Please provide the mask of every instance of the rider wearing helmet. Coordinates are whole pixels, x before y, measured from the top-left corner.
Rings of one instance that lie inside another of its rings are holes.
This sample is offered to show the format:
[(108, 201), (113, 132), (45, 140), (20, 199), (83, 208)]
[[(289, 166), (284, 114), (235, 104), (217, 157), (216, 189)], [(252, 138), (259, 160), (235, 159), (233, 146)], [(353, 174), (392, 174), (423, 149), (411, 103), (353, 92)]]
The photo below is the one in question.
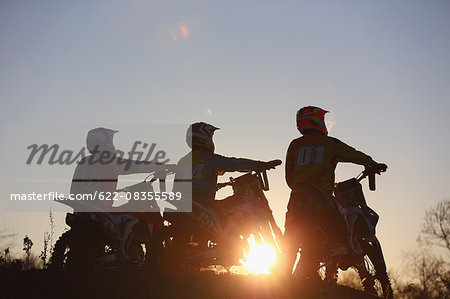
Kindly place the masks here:
[(253, 171), (261, 171), (265, 169), (273, 168), (281, 163), (280, 159), (267, 162), (258, 161), (242, 158), (226, 157), (215, 153), (215, 146), (213, 140), (213, 134), (218, 128), (203, 122), (197, 122), (189, 126), (186, 135), (186, 143), (193, 150), (180, 160), (177, 165), (177, 173), (183, 173), (182, 169), (186, 167), (192, 171), (192, 195), (193, 199), (202, 203), (214, 202), (216, 191), (217, 177), (225, 172), (229, 172), (238, 171), (242, 172)]
[[(118, 131), (100, 127), (90, 130), (87, 135), (86, 142), (87, 148), (91, 155), (82, 158), (75, 170), (72, 181), (70, 193), (75, 197), (76, 195), (96, 197), (88, 201), (83, 205), (76, 205), (77, 201), (69, 201), (74, 209), (75, 215), (82, 215), (102, 224), (105, 232), (112, 237), (120, 241), (125, 222), (140, 214), (139, 211), (130, 211), (135, 213), (110, 213), (118, 210), (113, 205), (119, 176), (138, 173), (144, 173), (174, 171), (176, 165), (155, 163), (151, 161), (136, 161), (120, 157), (117, 153), (113, 141), (114, 134)], [(121, 245), (122, 254), (125, 254), (123, 241)], [(154, 213), (162, 218), (158, 211)], [(81, 214), (78, 212), (89, 212)]]
[[(227, 157), (215, 153), (215, 147), (213, 139), (214, 132), (220, 128), (203, 122), (197, 122), (190, 125), (186, 134), (186, 141), (188, 145), (192, 150), (185, 156), (179, 160), (176, 171), (174, 191), (182, 189), (187, 190), (190, 194), (183, 193), (183, 196), (192, 196), (192, 210), (195, 215), (196, 209), (196, 205), (200, 204), (214, 210), (218, 210), (218, 204), (224, 201), (215, 201), (216, 187), (218, 176), (228, 172), (238, 171), (243, 172), (252, 171), (261, 171), (265, 169), (269, 169), (281, 164), (281, 160), (274, 160), (267, 162), (253, 160), (241, 158)], [(180, 213), (170, 213), (171, 215), (165, 213), (165, 217), (173, 224), (178, 226), (177, 230), (184, 237), (178, 238), (182, 240), (178, 245), (183, 246), (186, 244), (189, 233), (195, 230), (196, 223), (191, 222), (189, 215), (183, 215)]]
[[(113, 141), (113, 137), (118, 131), (101, 127), (90, 130), (87, 135), (86, 142), (87, 148), (91, 155), (81, 159), (76, 168), (74, 174), (71, 187), (71, 194), (97, 194), (97, 200), (100, 194), (113, 194), (116, 190), (119, 175), (123, 175), (139, 173), (146, 173), (170, 170), (174, 170), (175, 166), (170, 164), (162, 164), (149, 161), (136, 161), (116, 156), (116, 150)], [(113, 200), (105, 200), (101, 201), (95, 201), (97, 205), (101, 204), (102, 208), (109, 212), (113, 204)]]
[(303, 136), (292, 141), (289, 145), (286, 158), (285, 172), (287, 184), (292, 189), (286, 215), (284, 244), (286, 257), (286, 266), (290, 274), (297, 254), (299, 241), (302, 242), (302, 254), (299, 265), (300, 275), (315, 279), (317, 275), (317, 254), (320, 249), (315, 247), (310, 235), (311, 224), (318, 223), (326, 230), (329, 236), (335, 236), (335, 242), (347, 242), (348, 235), (348, 229), (337, 203), (332, 196), (335, 180), (335, 169), (338, 162), (349, 162), (361, 165), (379, 168), (385, 165), (376, 163), (372, 158), (335, 138), (328, 136), (328, 131), (324, 119), (325, 115), (328, 111), (312, 106), (306, 106), (297, 111), (297, 128)]

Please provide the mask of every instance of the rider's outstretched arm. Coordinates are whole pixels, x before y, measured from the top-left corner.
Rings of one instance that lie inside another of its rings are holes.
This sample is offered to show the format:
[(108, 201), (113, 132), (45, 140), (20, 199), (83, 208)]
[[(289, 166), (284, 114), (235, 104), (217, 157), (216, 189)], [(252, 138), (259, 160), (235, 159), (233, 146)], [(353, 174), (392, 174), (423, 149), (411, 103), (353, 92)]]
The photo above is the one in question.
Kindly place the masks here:
[(118, 175), (125, 175), (139, 173), (147, 173), (154, 172), (169, 171), (174, 172), (176, 165), (172, 164), (165, 164), (157, 163), (150, 161), (138, 161), (127, 159), (122, 158), (118, 158), (114, 166), (115, 170)]
[(366, 166), (374, 164), (375, 162), (371, 157), (356, 149), (335, 138), (333, 138), (335, 150), (335, 156), (336, 154), (335, 161), (338, 162), (349, 162), (357, 164)]
[(265, 169), (272, 168), (276, 166), (281, 164), (281, 161), (277, 160), (269, 161), (271, 162), (266, 162), (242, 158), (227, 157), (220, 155), (216, 154), (212, 162), (213, 164), (213, 168), (222, 171), (227, 172), (238, 171), (242, 172), (255, 171), (261, 171)]

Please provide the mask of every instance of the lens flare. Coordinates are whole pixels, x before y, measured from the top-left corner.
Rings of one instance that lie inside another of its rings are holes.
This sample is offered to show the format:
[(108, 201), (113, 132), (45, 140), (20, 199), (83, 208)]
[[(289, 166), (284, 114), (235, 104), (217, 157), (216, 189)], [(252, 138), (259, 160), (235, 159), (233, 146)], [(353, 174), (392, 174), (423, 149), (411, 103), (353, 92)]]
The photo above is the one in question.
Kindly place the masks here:
[(180, 24), (179, 27), (179, 31), (181, 35), (184, 40), (188, 40), (190, 36), (190, 31), (188, 26), (184, 24)]
[(257, 244), (255, 238), (255, 237), (252, 233), (247, 240), (249, 245), (248, 252), (244, 251), (244, 257), (240, 261), (247, 271), (252, 274), (270, 274), (270, 267), (275, 263), (276, 259), (276, 253), (275, 249), (270, 246), (266, 244)]
[(336, 123), (336, 120), (333, 115), (329, 115), (325, 120), (326, 126), (328, 130), (329, 134), (335, 125)]

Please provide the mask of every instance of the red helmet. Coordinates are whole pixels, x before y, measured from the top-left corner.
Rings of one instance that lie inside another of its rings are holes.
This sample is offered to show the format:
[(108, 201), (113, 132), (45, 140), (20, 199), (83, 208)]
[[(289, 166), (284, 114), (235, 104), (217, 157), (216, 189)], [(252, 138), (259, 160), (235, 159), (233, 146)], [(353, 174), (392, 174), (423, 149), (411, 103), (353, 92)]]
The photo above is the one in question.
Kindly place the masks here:
[(330, 112), (314, 106), (308, 106), (302, 108), (297, 111), (296, 120), (297, 124), (297, 128), (303, 135), (305, 131), (313, 129), (314, 130), (319, 130), (328, 136), (328, 132), (327, 130), (324, 119), (325, 114)]

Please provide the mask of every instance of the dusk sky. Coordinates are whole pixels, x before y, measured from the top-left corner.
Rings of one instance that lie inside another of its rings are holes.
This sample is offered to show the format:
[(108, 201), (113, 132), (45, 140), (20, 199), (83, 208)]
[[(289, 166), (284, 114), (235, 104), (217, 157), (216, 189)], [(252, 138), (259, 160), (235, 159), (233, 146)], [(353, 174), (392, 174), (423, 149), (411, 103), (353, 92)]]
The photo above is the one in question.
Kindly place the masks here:
[[(6, 148), (14, 127), (29, 128), (30, 135), (49, 126), (85, 126), (171, 124), (185, 125), (202, 120), (221, 128), (215, 135), (216, 152), (224, 155), (262, 160), (284, 159), (290, 141), (299, 136), (295, 123), (295, 112), (303, 106), (316, 105), (331, 112), (326, 117), (331, 135), (387, 164), (390, 169), (378, 179), (378, 191), (370, 192), (364, 182), (367, 202), (380, 216), (377, 233), (383, 247), (388, 268), (397, 268), (405, 251), (415, 246), (425, 210), (450, 196), (449, 117), (450, 103), (450, 1), (445, 1), (222, 1), (4, 1), (0, 1), (0, 114), (2, 154), (7, 166), (0, 169), (1, 188), (10, 172), (26, 174), (28, 170), (24, 160), (9, 156)], [(0, 228), (17, 234), (15, 252), (20, 253), (23, 236), (28, 234), (34, 242), (36, 254), (42, 249), (42, 235), (48, 228), (48, 213), (11, 212), (0, 204)], [(268, 174), (272, 189), (266, 194), (278, 224), (283, 229), (289, 189), (284, 181), (284, 164)], [(342, 164), (337, 169), (337, 181), (357, 175), (363, 167)], [(56, 239), (65, 227), (63, 211), (56, 214)], [(83, 144), (87, 130), (76, 136), (64, 136), (68, 142)], [(64, 170), (67, 193), (75, 165)], [(115, 136), (119, 147), (130, 133), (125, 128)], [(190, 149), (181, 141), (180, 156), (173, 158), (174, 162)], [(153, 143), (150, 129), (142, 139)], [(229, 189), (219, 194), (220, 199), (232, 193)], [(23, 136), (22, 144), (34, 143)], [(46, 167), (47, 175), (53, 168)], [(223, 179), (237, 174), (226, 174)]]

